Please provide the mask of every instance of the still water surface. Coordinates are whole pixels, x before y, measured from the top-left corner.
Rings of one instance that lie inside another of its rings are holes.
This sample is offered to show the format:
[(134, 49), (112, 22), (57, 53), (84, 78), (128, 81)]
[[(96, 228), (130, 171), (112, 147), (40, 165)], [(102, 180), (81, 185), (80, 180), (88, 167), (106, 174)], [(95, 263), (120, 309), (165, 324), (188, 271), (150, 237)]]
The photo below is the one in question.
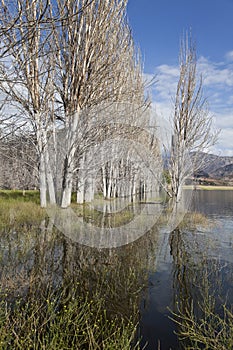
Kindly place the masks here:
[[(169, 314), (168, 307), (173, 310), (175, 301), (191, 297), (195, 299), (194, 289), (198, 282), (207, 276), (202, 274), (206, 268), (210, 271), (208, 276), (211, 284), (212, 290), (218, 290), (221, 302), (227, 301), (227, 305), (233, 305), (233, 191), (206, 191), (198, 190), (193, 193), (193, 198), (190, 210), (194, 210), (205, 214), (210, 219), (210, 224), (206, 227), (197, 227), (197, 229), (192, 231), (184, 230), (183, 232), (161, 233), (158, 241), (159, 248), (156, 255), (154, 267), (154, 271), (149, 271), (148, 285), (142, 300), (141, 305), (140, 335), (143, 337), (142, 345), (147, 345), (145, 349), (156, 349), (160, 341), (160, 347), (164, 350), (180, 348), (174, 332), (176, 328), (174, 324), (168, 317)], [(219, 281), (222, 282), (219, 288)], [(192, 280), (197, 282), (192, 283)]]

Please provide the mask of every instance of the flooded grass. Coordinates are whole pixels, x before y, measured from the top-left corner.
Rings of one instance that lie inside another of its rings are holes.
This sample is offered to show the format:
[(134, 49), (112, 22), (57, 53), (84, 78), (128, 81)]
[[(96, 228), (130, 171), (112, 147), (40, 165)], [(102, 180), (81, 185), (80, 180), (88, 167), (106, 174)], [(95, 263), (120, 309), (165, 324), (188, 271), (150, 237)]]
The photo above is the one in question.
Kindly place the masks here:
[(0, 229), (12, 227), (19, 227), (25, 225), (30, 226), (36, 226), (40, 225), (41, 221), (46, 217), (46, 213), (44, 209), (40, 208), (39, 203), (39, 192), (35, 191), (14, 191), (0, 190)]
[(45, 210), (39, 207), (39, 205), (33, 202), (21, 202), (15, 199), (5, 200), (0, 199), (0, 229), (5, 229), (11, 227), (15, 227), (25, 226), (25, 225), (29, 227), (34, 226), (39, 226), (42, 220), (47, 217)]
[(85, 222), (93, 223), (98, 227), (109, 227), (107, 228), (115, 227), (119, 227), (124, 225), (131, 221), (134, 217), (134, 212), (132, 211), (130, 206), (119, 212), (114, 213), (114, 212), (107, 213), (102, 211), (97, 210), (93, 208), (88, 204), (72, 204), (72, 208), (76, 214), (80, 217), (84, 217), (83, 218)]
[(179, 229), (182, 230), (186, 229), (191, 231), (197, 229), (197, 227), (211, 227), (213, 224), (205, 215), (199, 212), (193, 211), (195, 212), (188, 212), (184, 217), (182, 221), (179, 225)]
[(124, 350), (133, 349), (139, 349), (137, 345), (132, 346), (136, 329), (133, 320), (126, 320), (117, 316), (110, 318), (107, 314), (104, 301), (100, 294), (93, 295), (92, 297), (78, 295), (74, 287), (67, 295), (67, 289), (63, 289), (51, 292), (46, 295), (40, 295), (30, 296), (27, 300), (23, 299), (16, 300), (13, 307), (4, 301), (1, 302), (0, 315), (0, 343), (1, 349), (46, 349), (50, 350), (73, 349), (104, 349), (109, 350), (120, 349)]
[[(141, 281), (137, 283), (138, 275), (130, 271), (130, 263), (126, 272), (122, 263), (117, 262), (120, 258), (112, 253), (109, 257), (106, 251), (106, 264), (104, 254), (89, 248), (75, 246), (51, 226), (45, 210), (41, 209), (37, 201), (37, 196), (34, 192), (24, 194), (20, 191), (0, 191), (0, 231), (1, 239), (0, 262), (1, 266), (0, 273), (0, 349), (38, 349), (53, 350), (70, 349), (95, 350), (102, 349), (111, 350), (120, 349), (124, 350), (139, 349), (139, 345), (134, 341), (138, 320), (138, 299), (142, 286)], [(93, 217), (93, 212), (87, 210), (86, 215)], [(124, 220), (129, 218), (126, 213)], [(77, 252), (71, 252), (75, 248)]]
[[(195, 234), (182, 232), (178, 229), (173, 234), (171, 245), (176, 266), (176, 272), (174, 278), (175, 291), (173, 308), (169, 308), (171, 314), (169, 318), (177, 325), (176, 333), (178, 336), (181, 349), (190, 350), (200, 350), (204, 349), (217, 350), (227, 350), (233, 348), (233, 331), (232, 286), (232, 265), (219, 257), (210, 257), (208, 251), (210, 249), (210, 242), (206, 242), (206, 246), (201, 243), (203, 241), (195, 241)], [(194, 252), (200, 243), (198, 254), (198, 260)], [(192, 240), (187, 238), (192, 236)]]
[(179, 329), (177, 333), (181, 342), (183, 345), (183, 349), (188, 350), (200, 350), (204, 349), (219, 350), (227, 350), (233, 348), (233, 312), (223, 304), (221, 308), (221, 315), (215, 311), (215, 302), (213, 297), (208, 296), (204, 301), (202, 305), (198, 304), (203, 316), (200, 318), (197, 317), (192, 304), (191, 308), (186, 308), (183, 310), (178, 310), (178, 313), (173, 312), (172, 320), (177, 324)]
[(233, 349), (233, 312), (232, 307), (229, 303), (226, 296), (224, 297), (223, 286), (220, 282), (213, 287), (213, 280), (217, 279), (219, 281), (221, 280), (220, 275), (221, 264), (214, 262), (209, 270), (204, 264), (203, 266), (202, 277), (198, 282), (197, 292), (199, 293), (198, 301), (192, 298), (186, 299), (181, 295), (177, 300), (176, 307), (176, 311), (171, 311), (171, 318), (177, 325), (177, 334), (183, 349), (188, 350), (200, 350), (204, 349), (223, 350)]

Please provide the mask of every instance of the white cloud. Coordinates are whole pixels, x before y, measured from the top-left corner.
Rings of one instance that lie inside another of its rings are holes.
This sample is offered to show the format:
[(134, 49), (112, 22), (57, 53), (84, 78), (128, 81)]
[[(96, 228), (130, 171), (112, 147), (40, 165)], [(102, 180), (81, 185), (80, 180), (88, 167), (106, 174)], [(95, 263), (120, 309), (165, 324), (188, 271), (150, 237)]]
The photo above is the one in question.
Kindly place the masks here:
[(227, 52), (225, 56), (228, 61), (233, 61), (233, 50), (228, 52)]
[[(231, 129), (233, 133), (233, 112), (232, 110), (232, 114), (216, 113), (215, 112), (214, 117), (216, 128), (221, 129)], [(232, 139), (232, 147), (233, 145), (233, 137)]]
[[(221, 143), (221, 147), (225, 149), (231, 149), (233, 151), (232, 146), (233, 146), (233, 129), (231, 128), (227, 128), (229, 129), (222, 129), (222, 130), (219, 137), (219, 143)], [(233, 154), (233, 152), (232, 151), (232, 156)]]

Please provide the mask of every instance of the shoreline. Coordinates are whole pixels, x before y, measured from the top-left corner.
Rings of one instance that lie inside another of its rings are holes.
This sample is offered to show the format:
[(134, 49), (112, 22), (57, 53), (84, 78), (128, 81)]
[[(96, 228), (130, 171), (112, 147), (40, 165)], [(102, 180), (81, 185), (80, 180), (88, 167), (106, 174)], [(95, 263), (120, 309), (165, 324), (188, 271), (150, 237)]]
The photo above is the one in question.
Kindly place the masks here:
[(217, 186), (211, 185), (186, 185), (185, 184), (184, 189), (201, 190), (208, 190), (206, 191), (211, 190), (233, 190), (233, 186), (219, 186), (215, 185)]

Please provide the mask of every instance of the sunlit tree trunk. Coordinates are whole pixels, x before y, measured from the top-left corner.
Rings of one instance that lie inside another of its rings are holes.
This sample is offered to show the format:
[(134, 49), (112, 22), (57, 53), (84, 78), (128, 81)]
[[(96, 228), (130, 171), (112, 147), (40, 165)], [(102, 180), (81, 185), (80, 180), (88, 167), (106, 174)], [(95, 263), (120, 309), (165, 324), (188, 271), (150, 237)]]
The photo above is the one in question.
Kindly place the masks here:
[(79, 161), (78, 177), (77, 184), (77, 203), (82, 204), (84, 203), (84, 194), (85, 178), (85, 174), (84, 169), (85, 163), (84, 154)]
[(46, 177), (46, 173), (44, 155), (42, 154), (40, 155), (39, 168), (39, 180), (40, 198), (40, 204), (42, 208), (45, 208), (47, 205), (47, 194)]

